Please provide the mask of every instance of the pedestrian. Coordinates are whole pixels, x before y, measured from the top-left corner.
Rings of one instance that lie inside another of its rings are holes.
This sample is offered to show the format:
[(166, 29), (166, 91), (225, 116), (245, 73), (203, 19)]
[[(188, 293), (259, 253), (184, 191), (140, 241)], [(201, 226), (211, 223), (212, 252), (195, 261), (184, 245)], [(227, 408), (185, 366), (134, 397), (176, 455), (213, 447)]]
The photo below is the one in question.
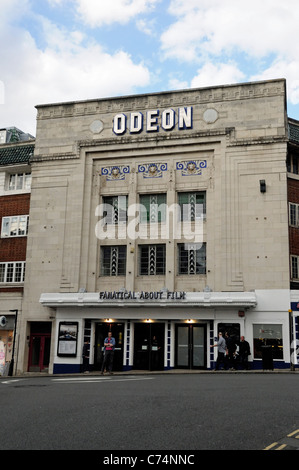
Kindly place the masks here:
[(105, 367), (106, 367), (106, 371), (110, 374), (112, 374), (113, 358), (115, 347), (115, 339), (116, 338), (112, 337), (112, 333), (113, 332), (109, 331), (107, 336), (104, 341), (104, 350), (102, 366), (101, 370), (101, 374), (105, 373), (104, 372)]
[(218, 336), (218, 340), (216, 344), (212, 345), (211, 344), (211, 348), (217, 347), (218, 349), (218, 354), (216, 362), (215, 370), (219, 370), (220, 364), (223, 363), (225, 369), (227, 368), (226, 359), (226, 343), (224, 338), (223, 337), (222, 332), (219, 332)]
[(236, 351), (237, 347), (235, 341), (230, 335), (227, 331), (225, 334), (225, 338), (227, 350), (227, 356), (228, 366), (230, 370), (234, 370), (236, 369), (235, 365), (236, 357)]
[(246, 341), (244, 336), (241, 336), (241, 340), (239, 344), (239, 358), (240, 364), (243, 369), (247, 370), (249, 369), (248, 360), (248, 356), (251, 355), (249, 343)]
[(87, 341), (85, 341), (83, 347), (82, 358), (83, 356), (83, 364), (82, 369), (83, 373), (88, 373), (89, 371), (89, 342)]

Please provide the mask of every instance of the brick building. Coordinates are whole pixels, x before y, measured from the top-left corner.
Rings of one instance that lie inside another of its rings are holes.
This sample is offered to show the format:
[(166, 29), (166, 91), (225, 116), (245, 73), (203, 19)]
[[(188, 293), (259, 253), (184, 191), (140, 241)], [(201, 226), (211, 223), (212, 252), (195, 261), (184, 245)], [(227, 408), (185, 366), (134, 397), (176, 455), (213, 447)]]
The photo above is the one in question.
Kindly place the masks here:
[(6, 317), (6, 324), (0, 328), (0, 374), (4, 369), (5, 365), (11, 361), (13, 352), (13, 339), (16, 316), (16, 310), (21, 316), (26, 262), (27, 239), (30, 207), (31, 171), (29, 161), (34, 151), (34, 141), (33, 137), (15, 128), (0, 129), (0, 228), (1, 232), (0, 241), (0, 316)]

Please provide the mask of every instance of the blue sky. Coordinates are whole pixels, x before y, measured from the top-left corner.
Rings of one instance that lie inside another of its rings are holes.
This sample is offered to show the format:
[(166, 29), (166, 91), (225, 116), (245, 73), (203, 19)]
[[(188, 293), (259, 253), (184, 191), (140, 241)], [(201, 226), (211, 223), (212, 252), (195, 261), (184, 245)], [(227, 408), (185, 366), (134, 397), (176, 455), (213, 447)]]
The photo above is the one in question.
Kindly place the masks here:
[(244, 0), (9, 0), (0, 0), (1, 13), (0, 22), (0, 128), (14, 126), (35, 135), (37, 104), (90, 99), (160, 91), (220, 85), (278, 78), (287, 78), (288, 116), (299, 120), (299, 43), (298, 38), (299, 0), (253, 0), (249, 2)]

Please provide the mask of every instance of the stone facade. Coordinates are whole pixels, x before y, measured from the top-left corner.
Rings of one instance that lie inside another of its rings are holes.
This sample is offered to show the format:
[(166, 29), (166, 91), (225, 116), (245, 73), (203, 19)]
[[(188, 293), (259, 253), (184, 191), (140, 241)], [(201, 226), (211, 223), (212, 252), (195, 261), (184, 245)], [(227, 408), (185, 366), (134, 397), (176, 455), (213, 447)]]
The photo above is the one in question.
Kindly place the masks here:
[[(82, 332), (84, 320), (99, 321), (108, 316), (106, 303), (99, 308), (92, 302), (93, 310), (77, 310), (63, 297), (78, 293), (81, 289), (89, 293), (124, 290), (134, 292), (167, 290), (171, 292), (187, 292), (187, 296), (208, 290), (219, 294), (227, 292), (237, 295), (258, 289), (264, 292), (283, 292), (284, 306), (280, 305), (277, 320), (283, 324), (283, 334), (286, 339), (288, 319), (282, 316), (289, 306), (288, 290), (290, 286), (287, 177), (286, 162), (288, 131), (286, 109), (286, 87), (284, 79), (264, 82), (97, 100), (37, 106), (37, 131), (34, 155), (31, 162), (32, 178), (30, 225), (27, 248), (27, 261), (20, 349), (19, 372), (27, 369), (29, 349), (25, 340), (33, 322), (52, 322), (50, 371), (54, 363), (59, 361), (56, 356), (59, 320), (77, 320)], [(170, 214), (170, 224), (157, 223), (158, 233), (148, 233), (149, 225), (136, 224), (140, 238), (128, 237), (128, 227), (136, 222), (136, 213), (129, 211), (145, 194), (165, 194), (168, 206), (179, 204), (179, 193), (204, 193), (206, 207), (200, 228), (202, 235), (200, 242), (206, 245), (206, 263), (204, 272), (188, 275), (180, 273), (178, 267), (178, 243), (189, 242), (188, 232), (178, 241), (175, 214)], [(207, 344), (214, 335), (213, 319), (218, 311), (221, 321), (240, 321), (242, 332), (246, 330), (244, 320), (238, 317), (239, 310), (245, 308), (243, 299), (226, 316), (227, 298), (217, 306), (210, 304), (208, 312), (190, 305), (187, 315), (207, 324)], [(98, 233), (99, 209), (106, 197), (126, 196), (129, 210), (126, 223), (107, 227), (106, 238)], [(163, 274), (140, 275), (140, 246), (154, 243), (165, 246), (165, 268)], [(107, 276), (102, 273), (102, 247), (126, 246), (126, 269), (124, 275)], [(148, 309), (135, 314), (127, 310), (125, 314), (113, 310), (114, 317), (128, 323), (133, 317), (143, 321), (149, 314)], [(153, 318), (186, 319), (181, 310), (173, 312), (170, 303), (166, 314), (150, 312)], [(56, 300), (40, 302), (52, 293)], [(83, 343), (83, 334), (80, 333), (79, 349)], [(253, 340), (250, 324), (247, 335)], [(65, 301), (65, 309), (58, 307), (59, 297), (62, 306)], [(249, 308), (259, 308), (254, 301)], [(80, 363), (80, 353), (74, 362)], [(286, 350), (285, 362), (290, 361)], [(210, 366), (210, 357), (205, 365)]]

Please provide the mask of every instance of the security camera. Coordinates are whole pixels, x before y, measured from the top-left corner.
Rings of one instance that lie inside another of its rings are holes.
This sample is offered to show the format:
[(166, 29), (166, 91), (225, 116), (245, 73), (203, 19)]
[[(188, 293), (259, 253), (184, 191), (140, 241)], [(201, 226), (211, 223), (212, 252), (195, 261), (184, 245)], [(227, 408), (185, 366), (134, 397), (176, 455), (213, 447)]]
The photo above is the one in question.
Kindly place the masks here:
[(7, 323), (7, 320), (5, 316), (1, 316), (0, 319), (0, 325), (1, 327), (5, 327)]

